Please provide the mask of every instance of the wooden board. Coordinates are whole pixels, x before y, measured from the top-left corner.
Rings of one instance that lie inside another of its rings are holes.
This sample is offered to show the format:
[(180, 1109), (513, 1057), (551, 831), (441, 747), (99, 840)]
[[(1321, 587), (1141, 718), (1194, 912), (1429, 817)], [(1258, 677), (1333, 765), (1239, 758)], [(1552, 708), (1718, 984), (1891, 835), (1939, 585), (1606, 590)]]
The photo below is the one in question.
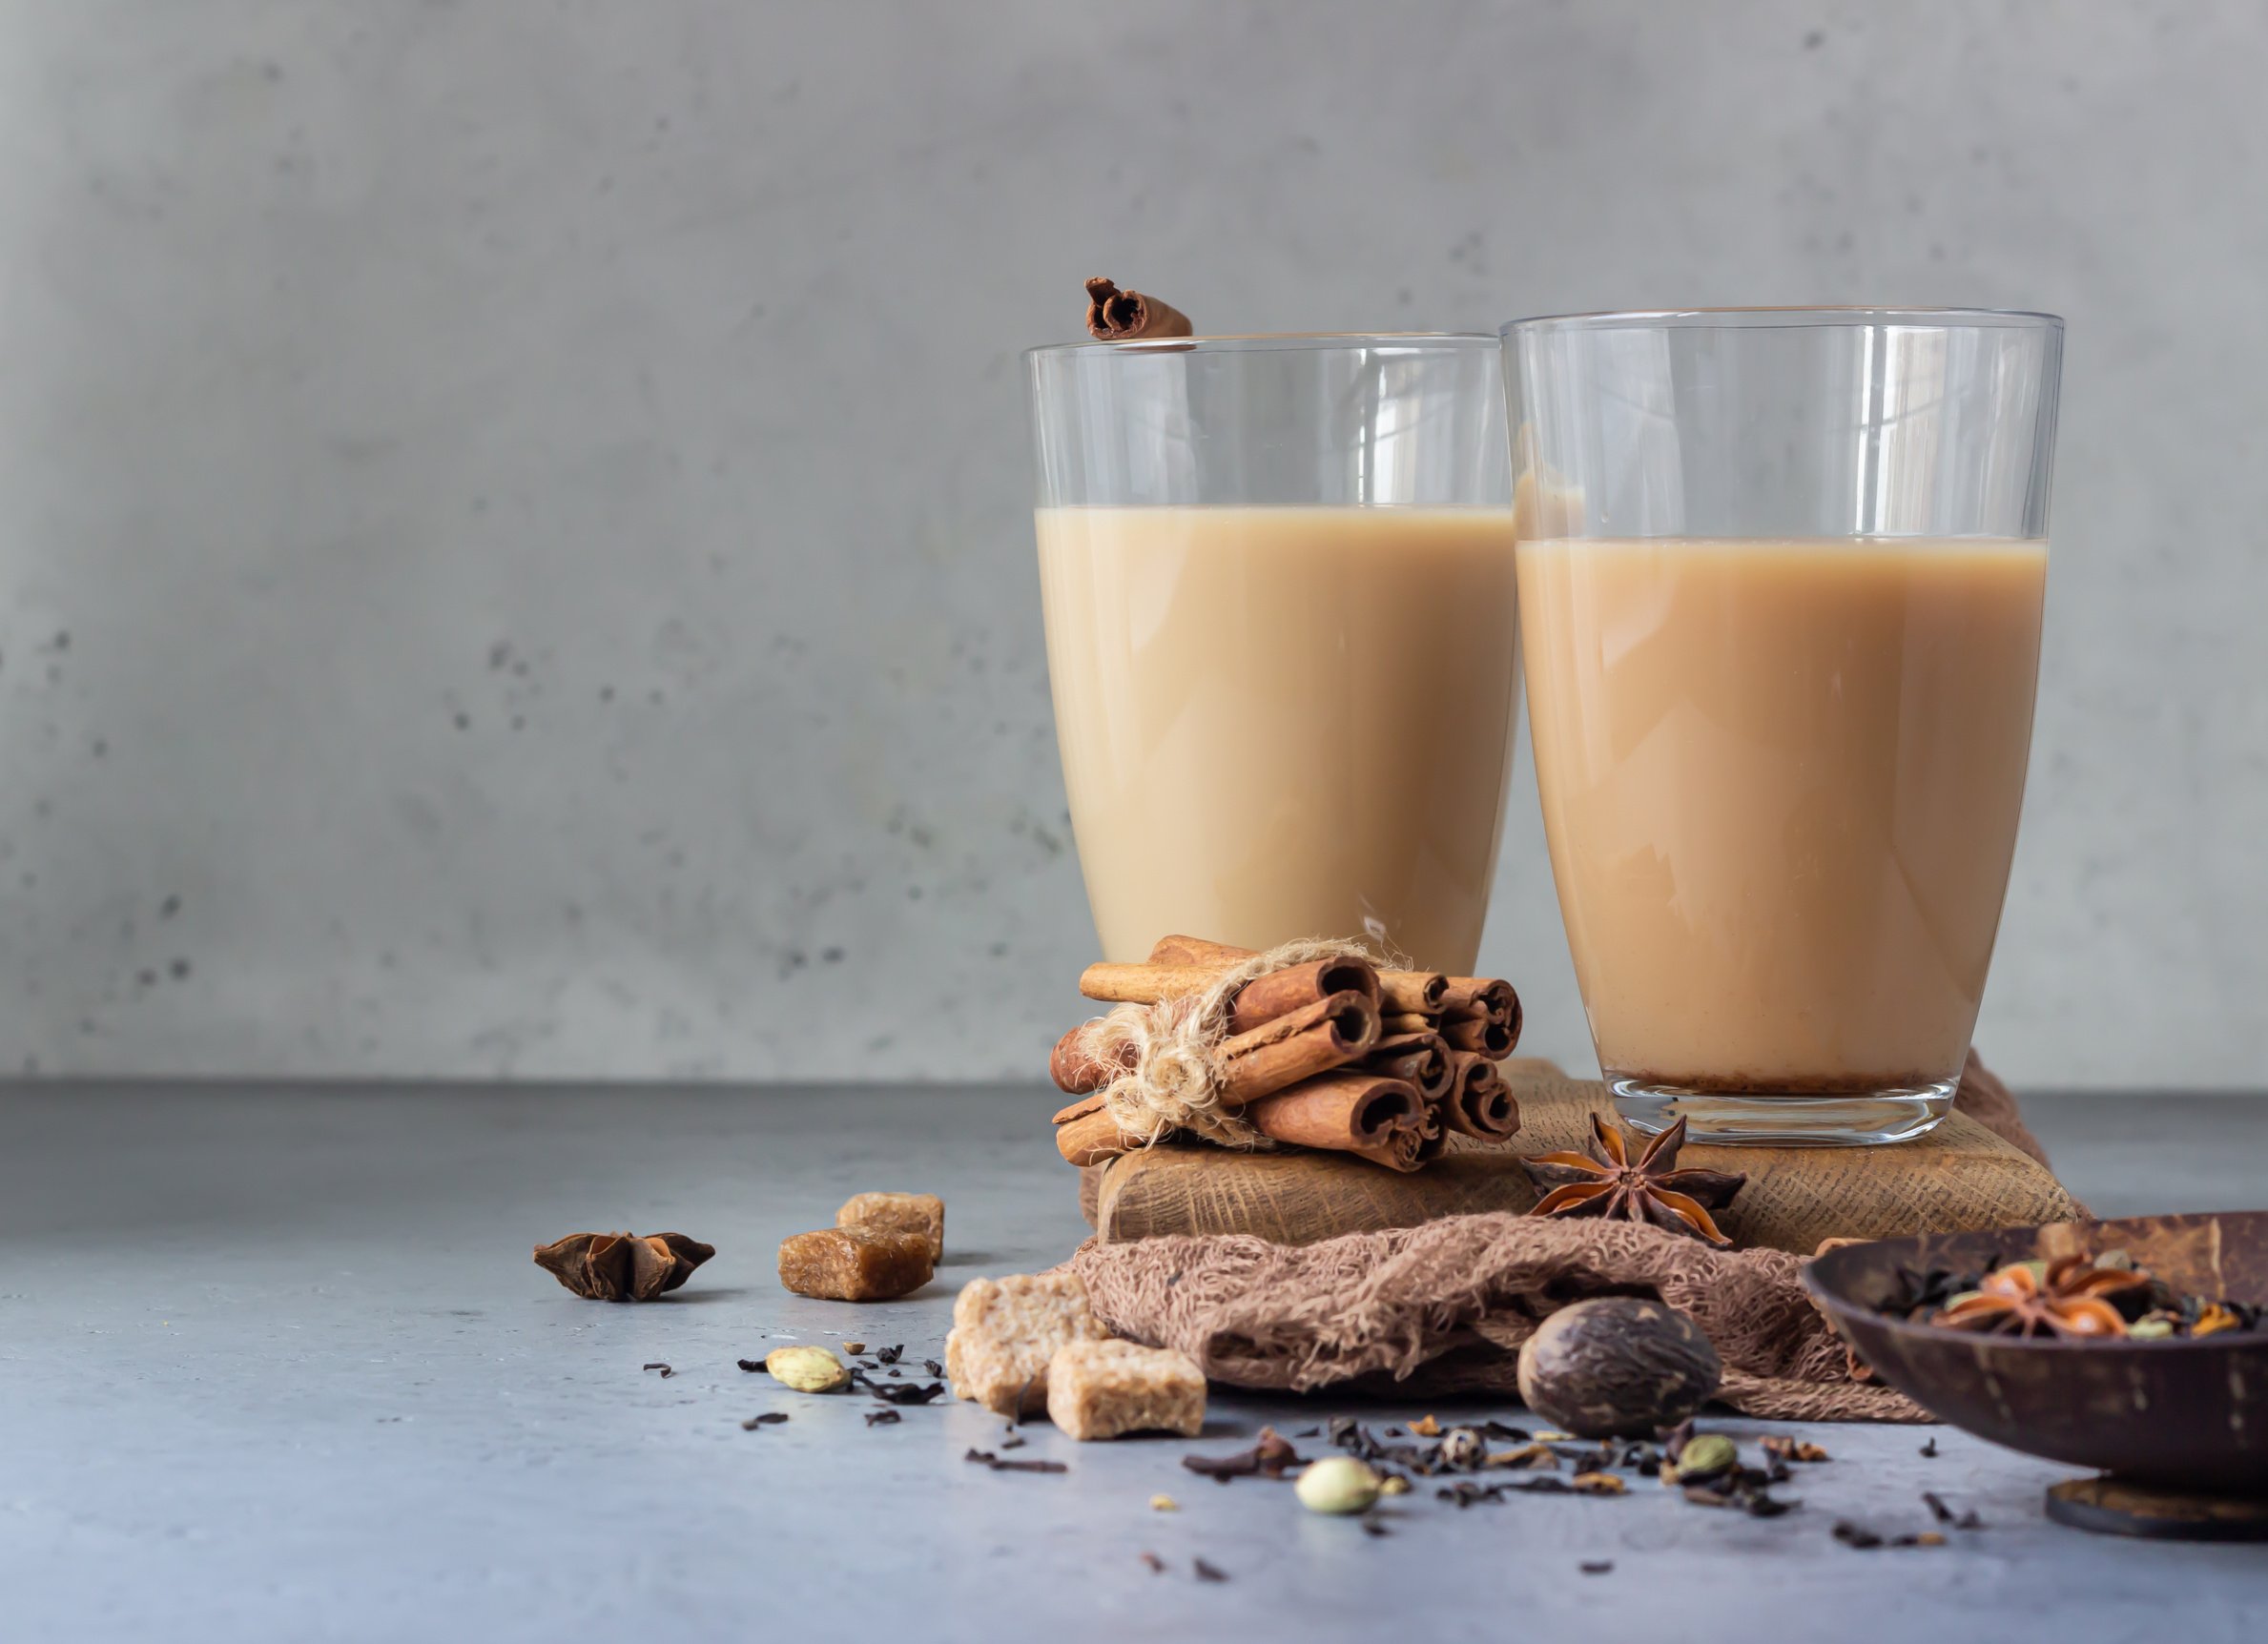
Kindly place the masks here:
[[(1352, 1158), (1305, 1151), (1247, 1155), (1200, 1144), (1158, 1146), (1114, 1161), (1102, 1172), (1092, 1216), (1101, 1238), (1113, 1243), (1179, 1233), (1247, 1233), (1284, 1243), (1307, 1243), (1347, 1232), (1412, 1225), (1441, 1216), (1487, 1211), (1526, 1212), (1536, 1200), (1517, 1155), (1584, 1147), (1590, 1113), (1611, 1111), (1602, 1084), (1570, 1079), (1552, 1062), (1521, 1059), (1503, 1064), (1521, 1104), (1522, 1127), (1510, 1149), (1449, 1152), (1422, 1171), (1405, 1176)], [(1747, 1174), (1750, 1180), (1720, 1220), (1738, 1243), (1812, 1253), (1824, 1239), (2030, 1225), (2082, 1217), (2085, 1211), (2045, 1168), (1958, 1112), (1923, 1140), (1902, 1145), (1845, 1149), (1691, 1146), (1684, 1161)]]

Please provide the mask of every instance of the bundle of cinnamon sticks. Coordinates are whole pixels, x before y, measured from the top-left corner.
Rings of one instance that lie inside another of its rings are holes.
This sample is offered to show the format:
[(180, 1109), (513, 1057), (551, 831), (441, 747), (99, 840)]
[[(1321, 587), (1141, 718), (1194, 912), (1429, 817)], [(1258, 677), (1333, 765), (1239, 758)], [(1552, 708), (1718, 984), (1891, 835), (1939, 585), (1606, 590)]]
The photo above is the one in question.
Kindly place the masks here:
[[(1453, 1132), (1483, 1144), (1502, 1143), (1520, 1126), (1516, 1100), (1495, 1066), (1516, 1047), (1522, 1017), (1515, 990), (1501, 980), (1378, 968), (1359, 957), (1345, 956), (1273, 971), (1245, 984), (1229, 1002), (1228, 1035), (1211, 1054), (1217, 1099), (1278, 1143), (1347, 1152), (1399, 1171), (1414, 1171), (1440, 1152)], [(1082, 975), (1081, 993), (1093, 1000), (1155, 1006), (1201, 994), (1253, 951), (1186, 936), (1167, 936), (1155, 945), (1145, 964), (1093, 964)], [(1059, 1149), (1067, 1161), (1083, 1166), (1115, 1158), (1144, 1143), (1122, 1131), (1096, 1094), (1129, 1067), (1096, 1061), (1080, 1028), (1063, 1035), (1051, 1057), (1050, 1073), (1062, 1091), (1082, 1097), (1054, 1116)]]

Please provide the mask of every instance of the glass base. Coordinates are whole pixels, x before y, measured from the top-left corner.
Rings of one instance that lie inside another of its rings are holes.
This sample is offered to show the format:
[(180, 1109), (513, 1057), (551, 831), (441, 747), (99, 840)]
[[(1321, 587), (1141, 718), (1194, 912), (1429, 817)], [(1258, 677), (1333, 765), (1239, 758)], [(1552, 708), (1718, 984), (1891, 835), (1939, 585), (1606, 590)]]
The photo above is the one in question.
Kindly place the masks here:
[(1684, 1118), (1690, 1141), (1784, 1146), (1866, 1146), (1910, 1141), (1930, 1132), (1951, 1109), (1958, 1078), (1929, 1083), (1867, 1091), (1809, 1094), (1702, 1090), (1610, 1075), (1607, 1081), (1618, 1115), (1636, 1131), (1654, 1136)]

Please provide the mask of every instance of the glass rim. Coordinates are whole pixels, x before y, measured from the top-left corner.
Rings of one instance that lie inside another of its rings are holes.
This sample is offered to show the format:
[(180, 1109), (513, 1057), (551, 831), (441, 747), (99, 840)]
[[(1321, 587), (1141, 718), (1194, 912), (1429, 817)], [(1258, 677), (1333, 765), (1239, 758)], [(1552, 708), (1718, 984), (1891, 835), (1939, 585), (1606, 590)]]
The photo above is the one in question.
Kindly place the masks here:
[(2042, 311), (1968, 307), (1883, 307), (1853, 305), (1698, 308), (1644, 311), (1600, 311), (1536, 316), (1510, 321), (1499, 328), (1499, 338), (1509, 339), (1516, 332), (1555, 330), (1586, 331), (1695, 329), (1742, 330), (1886, 326), (1924, 329), (2023, 329), (2061, 331), (2065, 322), (2062, 317)]
[(1485, 332), (1408, 331), (1374, 333), (1333, 333), (1227, 334), (1216, 336), (1082, 340), (1035, 346), (1021, 351), (1026, 360), (1080, 354), (1141, 356), (1149, 354), (1291, 352), (1299, 351), (1319, 353), (1378, 349), (1405, 352), (1448, 352), (1470, 348), (1496, 348), (1500, 335)]

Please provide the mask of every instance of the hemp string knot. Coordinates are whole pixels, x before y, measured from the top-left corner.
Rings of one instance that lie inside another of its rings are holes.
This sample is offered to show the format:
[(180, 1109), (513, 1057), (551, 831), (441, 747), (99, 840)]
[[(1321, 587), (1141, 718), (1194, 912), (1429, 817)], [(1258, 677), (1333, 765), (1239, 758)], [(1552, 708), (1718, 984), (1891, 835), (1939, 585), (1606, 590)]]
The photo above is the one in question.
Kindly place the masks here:
[(1199, 993), (1151, 1005), (1123, 1004), (1086, 1025), (1080, 1037), (1080, 1047), (1101, 1065), (1126, 1068), (1099, 1092), (1103, 1106), (1123, 1132), (1150, 1145), (1176, 1130), (1186, 1130), (1226, 1146), (1257, 1151), (1273, 1146), (1250, 1121), (1221, 1102), (1217, 1052), (1227, 1037), (1232, 1001), (1247, 983), (1276, 971), (1326, 959), (1358, 958), (1378, 963), (1378, 956), (1359, 941), (1308, 938), (1287, 942), (1229, 966)]

